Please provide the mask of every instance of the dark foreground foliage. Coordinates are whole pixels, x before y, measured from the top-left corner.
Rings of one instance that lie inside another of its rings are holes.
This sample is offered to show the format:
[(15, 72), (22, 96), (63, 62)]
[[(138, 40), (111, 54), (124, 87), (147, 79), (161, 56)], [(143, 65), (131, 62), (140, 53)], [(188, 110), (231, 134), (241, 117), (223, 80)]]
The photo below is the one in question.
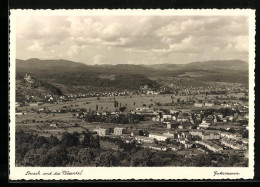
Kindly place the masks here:
[[(155, 166), (193, 166), (197, 167), (208, 166), (224, 167), (233, 166), (247, 166), (247, 161), (235, 156), (230, 157), (217, 154), (201, 154), (190, 157), (185, 157), (173, 151), (154, 151), (136, 146), (135, 142), (127, 143), (118, 138), (101, 137), (84, 131), (81, 134), (76, 132), (72, 133), (64, 132), (60, 139), (54, 136), (46, 137), (35, 135), (31, 133), (26, 133), (21, 130), (16, 132), (16, 166), (49, 166), (53, 167), (64, 166), (95, 166), (102, 167), (100, 166), (110, 167), (114, 166), (129, 167), (142, 167), (146, 166), (150, 167)], [(100, 148), (100, 140), (105, 141), (118, 145), (118, 150), (107, 149), (105, 150)]]

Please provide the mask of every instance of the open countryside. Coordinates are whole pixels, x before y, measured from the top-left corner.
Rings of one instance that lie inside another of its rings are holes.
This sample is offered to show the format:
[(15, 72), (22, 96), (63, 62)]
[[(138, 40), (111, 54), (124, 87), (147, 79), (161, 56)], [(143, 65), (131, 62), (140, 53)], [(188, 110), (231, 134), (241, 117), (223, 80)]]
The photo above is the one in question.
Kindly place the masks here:
[[(23, 102), (16, 102), (16, 127), (17, 135), (24, 137), (25, 139), (18, 142), (17, 146), (24, 146), (26, 138), (32, 141), (27, 151), (29, 151), (31, 146), (36, 148), (37, 152), (22, 152), (17, 148), (18, 154), (17, 165), (32, 165), (47, 166), (51, 164), (70, 166), (81, 166), (81, 162), (86, 166), (199, 166), (222, 166), (226, 164), (233, 166), (247, 166), (248, 126), (248, 91), (243, 84), (219, 83), (215, 82), (215, 86), (210, 86), (206, 91), (200, 87), (191, 87), (181, 88), (163, 86), (162, 90), (154, 90), (143, 84), (138, 90), (125, 90), (113, 92), (77, 94), (59, 95), (48, 94), (43, 97), (31, 95)], [(45, 160), (32, 160), (28, 158), (37, 156), (42, 151), (54, 147), (48, 152), (48, 156), (55, 154), (61, 149), (65, 151), (64, 158), (67, 162), (49, 163)], [(26, 74), (19, 84), (32, 86), (35, 82), (34, 78)], [(74, 155), (73, 158), (68, 156), (72, 150), (77, 151), (86, 150), (90, 156), (75, 158), (80, 155)], [(162, 161), (158, 162), (152, 160), (163, 155)], [(144, 158), (138, 158), (139, 154), (146, 154)], [(74, 160), (84, 159), (79, 162), (75, 162)], [(219, 162), (220, 158), (224, 162)]]
[[(243, 168), (243, 171), (250, 171), (253, 156), (249, 150), (253, 142), (248, 142), (254, 134), (250, 134), (253, 122), (251, 118), (253, 112), (251, 86), (253, 61), (249, 58), (255, 56), (250, 53), (249, 41), (249, 24), (253, 20), (247, 13), (232, 15), (227, 14), (193, 15), (158, 14), (130, 15), (128, 11), (124, 11), (125, 15), (118, 15), (113, 12), (109, 15), (88, 14), (80, 16), (57, 16), (53, 14), (46, 16), (15, 16), (16, 27), (15, 58), (11, 65), (15, 67), (15, 101), (15, 129), (11, 125), (15, 138), (15, 161), (15, 167), (178, 167), (210, 167)], [(168, 174), (162, 172), (161, 174), (170, 177), (176, 174), (167, 170)], [(192, 172), (192, 178), (196, 178), (196, 172)], [(104, 176), (109, 177), (105, 171)]]

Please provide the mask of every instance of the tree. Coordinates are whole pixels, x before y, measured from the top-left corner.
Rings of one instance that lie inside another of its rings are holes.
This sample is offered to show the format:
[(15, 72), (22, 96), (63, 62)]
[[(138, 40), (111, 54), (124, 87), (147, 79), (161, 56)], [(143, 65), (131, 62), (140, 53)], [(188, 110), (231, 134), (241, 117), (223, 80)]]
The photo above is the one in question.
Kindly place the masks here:
[(126, 109), (126, 107), (121, 107), (118, 109), (122, 112), (124, 112)]
[(39, 165), (42, 166), (49, 166), (53, 167), (62, 166), (66, 166), (66, 165), (68, 161), (67, 153), (66, 149), (62, 146), (58, 146), (50, 149), (46, 154), (47, 155), (42, 155), (41, 160), (40, 158)]
[(243, 138), (248, 138), (248, 131), (247, 130), (243, 132), (242, 135)]
[(166, 140), (166, 144), (170, 144), (170, 138), (167, 138)]
[(93, 148), (100, 149), (100, 145), (99, 136), (95, 136), (97, 137), (95, 138), (92, 136), (91, 135), (90, 142), (90, 147)]
[(100, 144), (99, 137), (98, 135), (95, 139), (90, 133), (85, 133), (84, 136), (82, 143), (83, 146), (85, 147), (89, 147), (93, 148), (100, 149)]
[(40, 136), (38, 137), (34, 140), (33, 146), (34, 148), (35, 149), (42, 147), (44, 144), (48, 144), (48, 142), (47, 138), (43, 137), (44, 136)]
[(114, 107), (117, 108), (118, 107), (118, 103), (115, 99), (114, 103)]
[(79, 141), (79, 133), (73, 132), (75, 133), (70, 134), (72, 133), (65, 132), (63, 134), (62, 132), (61, 143), (62, 145), (66, 147), (77, 146), (78, 146), (80, 142)]
[(88, 133), (85, 133), (84, 136), (82, 143), (83, 146), (85, 147), (89, 147), (90, 143), (90, 136), (92, 136)]
[(159, 143), (157, 139), (154, 138), (153, 140), (155, 144), (158, 144)]
[(232, 128), (231, 127), (228, 131), (228, 132), (233, 133), (235, 133), (235, 130)]
[[(79, 167), (85, 166), (89, 166), (89, 165), (94, 159), (95, 158), (92, 151), (88, 148), (80, 148), (77, 154), (74, 154), (73, 158), (71, 160), (70, 158), (71, 166), (81, 166)], [(72, 154), (73, 156), (73, 151)]]
[(208, 155), (204, 155), (200, 154), (201, 155), (194, 156), (192, 160), (192, 165), (203, 167), (201, 166), (209, 166), (211, 164), (211, 160), (209, 156)]
[(118, 165), (118, 161), (115, 156), (116, 155), (111, 154), (113, 153), (109, 151), (110, 152), (102, 152), (98, 158), (97, 158), (96, 162), (96, 166), (100, 166), (109, 167)]
[(141, 136), (145, 135), (144, 134), (142, 130), (139, 130), (139, 131), (138, 135)]
[(174, 96), (171, 96), (172, 102), (173, 104), (174, 102)]
[(54, 147), (58, 145), (60, 144), (58, 143), (60, 143), (58, 138), (55, 136), (51, 135), (48, 141), (49, 141), (49, 145), (52, 147)]

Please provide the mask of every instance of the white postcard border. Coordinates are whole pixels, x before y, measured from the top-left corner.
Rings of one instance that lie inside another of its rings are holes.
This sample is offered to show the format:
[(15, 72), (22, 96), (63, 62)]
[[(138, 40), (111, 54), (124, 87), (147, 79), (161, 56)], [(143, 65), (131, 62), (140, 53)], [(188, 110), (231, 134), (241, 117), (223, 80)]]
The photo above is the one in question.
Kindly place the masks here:
[[(163, 10), (158, 9), (150, 10), (133, 10), (129, 9), (123, 10), (94, 9), (90, 10), (11, 10), (10, 21), (10, 97), (10, 121), (9, 126), (10, 130), (9, 155), (9, 180), (38, 180), (42, 179), (47, 180), (121, 180), (135, 179), (133, 180), (147, 179), (151, 179), (155, 180), (160, 179), (168, 180), (183, 179), (252, 179), (254, 175), (254, 121), (255, 117), (254, 106), (255, 96), (254, 92), (255, 82), (254, 72), (255, 66), (255, 11), (248, 9), (225, 9), (220, 10), (214, 9), (201, 9), (197, 10), (193, 9), (179, 9), (175, 10), (171, 9)], [(15, 76), (16, 42), (16, 25), (15, 18), (20, 15), (58, 15), (62, 16), (69, 15), (82, 16), (93, 15), (131, 15), (135, 16), (140, 15), (169, 15), (190, 16), (188, 15), (199, 16), (217, 15), (219, 16), (236, 15), (249, 16), (249, 166), (247, 167), (109, 167), (111, 168), (103, 167), (16, 167), (15, 164)], [(64, 171), (75, 172), (75, 175), (65, 175)], [(37, 175), (25, 175), (29, 171)]]

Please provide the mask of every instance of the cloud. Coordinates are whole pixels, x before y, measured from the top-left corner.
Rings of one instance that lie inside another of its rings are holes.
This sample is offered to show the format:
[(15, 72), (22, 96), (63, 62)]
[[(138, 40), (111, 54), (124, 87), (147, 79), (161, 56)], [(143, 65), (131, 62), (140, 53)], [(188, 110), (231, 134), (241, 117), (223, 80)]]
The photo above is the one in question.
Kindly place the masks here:
[(68, 53), (69, 57), (73, 57), (77, 55), (78, 55), (79, 51), (80, 51), (80, 47), (76, 45), (72, 45), (69, 49)]
[(34, 40), (32, 45), (29, 46), (28, 49), (29, 50), (33, 52), (41, 52), (43, 48), (41, 47), (43, 46), (40, 46), (39, 42), (35, 40)]
[(44, 58), (64, 58), (89, 63), (132, 63), (136, 62), (145, 63), (170, 63), (174, 62), (183, 63), (210, 58), (215, 59), (220, 58), (237, 59), (237, 55), (243, 59), (247, 59), (248, 53), (248, 19), (244, 16), (19, 16), (17, 20), (16, 36), (17, 40), (17, 57), (24, 59), (33, 57)]
[(64, 40), (66, 40), (69, 35), (68, 36), (67, 29), (66, 31), (68, 25), (67, 25), (65, 19), (61, 17), (38, 16), (33, 17), (29, 17), (25, 16), (25, 18), (21, 17), (17, 17), (17, 36), (16, 36), (18, 41), (24, 42), (29, 45), (34, 45), (37, 40), (38, 45), (40, 45), (42, 49), (45, 49), (54, 46), (52, 45), (57, 45), (62, 44)]
[(105, 60), (104, 62), (104, 57), (101, 55), (97, 55), (93, 57), (93, 63), (96, 64), (104, 64)]

